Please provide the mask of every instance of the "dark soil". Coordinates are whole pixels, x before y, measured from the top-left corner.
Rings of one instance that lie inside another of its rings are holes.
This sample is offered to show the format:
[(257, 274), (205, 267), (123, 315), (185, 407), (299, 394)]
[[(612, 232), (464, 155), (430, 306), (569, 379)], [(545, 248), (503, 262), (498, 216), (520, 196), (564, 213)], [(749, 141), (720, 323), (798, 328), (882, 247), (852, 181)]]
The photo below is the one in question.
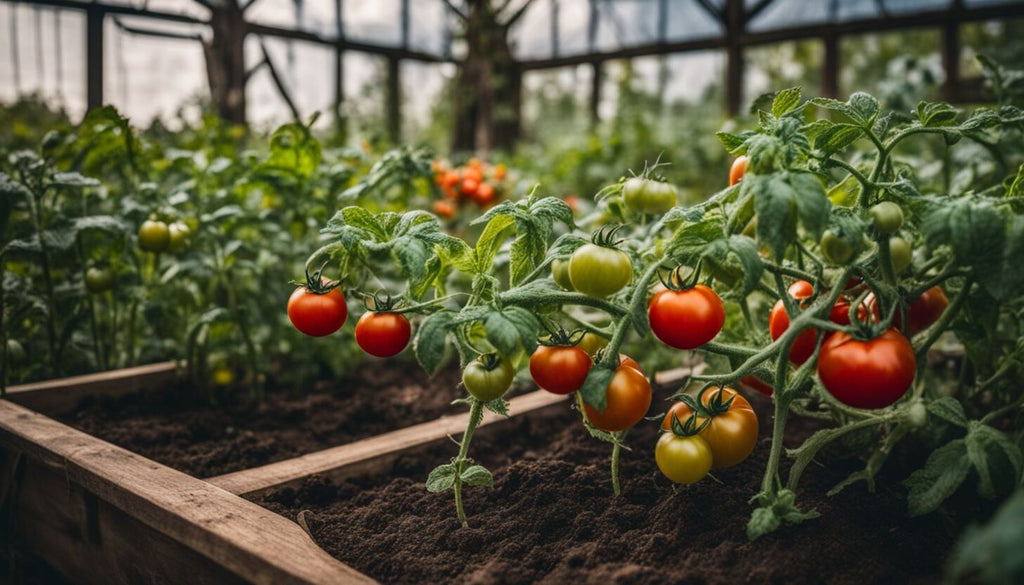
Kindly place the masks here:
[[(855, 461), (830, 461), (828, 467), (810, 466), (800, 486), (798, 504), (821, 512), (821, 517), (800, 525), (789, 525), (753, 543), (744, 533), (751, 509), (748, 499), (755, 493), (766, 464), (771, 419), (767, 400), (754, 400), (762, 422), (760, 442), (750, 460), (715, 474), (722, 484), (710, 479), (677, 491), (659, 473), (653, 460), (654, 424), (645, 424), (627, 438), (634, 451), (624, 452), (622, 463), (623, 494), (613, 499), (608, 468), (610, 446), (589, 437), (567, 405), (551, 415), (536, 415), (480, 431), (470, 452), (494, 472), (495, 489), (466, 488), (470, 528), (462, 529), (457, 525), (451, 493), (428, 494), (422, 482), (431, 468), (455, 455), (451, 444), (404, 456), (396, 462), (392, 478), (365, 478), (336, 484), (313, 476), (297, 489), (283, 488), (259, 498), (259, 503), (294, 520), (303, 509), (314, 538), (332, 555), (384, 583), (603, 584), (657, 585), (720, 583), (848, 584), (937, 582), (943, 562), (953, 542), (936, 515), (910, 520), (898, 482), (913, 468), (892, 470), (873, 495), (860, 483), (830, 498), (825, 493), (858, 466)], [(812, 431), (806, 424), (791, 433), (795, 440)]]
[(264, 405), (254, 411), (244, 404), (245, 390), (239, 391), (235, 403), (216, 406), (185, 400), (180, 388), (86, 402), (75, 412), (64, 418), (65, 422), (90, 434), (197, 477), (209, 477), (262, 465), (350, 442), (437, 418), (443, 414), (465, 410), (465, 405), (450, 405), (459, 396), (457, 371), (446, 371), (429, 380), (415, 365), (390, 362), (386, 368), (375, 362), (368, 362), (349, 377), (334, 383), (320, 382), (309, 394), (295, 395), (282, 390), (269, 391)]

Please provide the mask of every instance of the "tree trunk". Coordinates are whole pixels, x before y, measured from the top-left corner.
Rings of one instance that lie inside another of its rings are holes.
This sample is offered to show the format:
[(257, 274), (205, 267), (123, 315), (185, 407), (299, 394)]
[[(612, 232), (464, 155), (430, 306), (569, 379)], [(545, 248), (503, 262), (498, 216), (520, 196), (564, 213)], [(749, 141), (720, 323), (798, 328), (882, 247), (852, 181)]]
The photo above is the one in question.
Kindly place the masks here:
[(454, 96), (455, 120), (452, 138), (452, 151), (486, 151), (493, 149), (511, 150), (519, 136), (520, 120), (521, 75), (514, 63), (508, 41), (508, 27), (499, 22), (490, 0), (469, 0), (465, 31), (468, 51), (465, 60), (460, 63), (457, 73)]
[(235, 0), (212, 4), (210, 23), (212, 35), (211, 40), (203, 44), (208, 80), (212, 99), (217, 112), (222, 119), (233, 123), (246, 124), (246, 72), (244, 54), (244, 44), (246, 28), (242, 9)]

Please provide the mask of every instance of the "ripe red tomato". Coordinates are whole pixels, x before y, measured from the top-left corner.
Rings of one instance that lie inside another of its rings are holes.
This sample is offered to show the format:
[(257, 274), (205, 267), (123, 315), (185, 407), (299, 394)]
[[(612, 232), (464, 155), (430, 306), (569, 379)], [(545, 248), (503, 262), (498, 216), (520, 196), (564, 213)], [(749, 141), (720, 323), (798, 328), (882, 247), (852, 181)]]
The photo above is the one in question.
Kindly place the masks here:
[(486, 183), (480, 183), (478, 187), (474, 193), (470, 194), (471, 199), (479, 205), (482, 206), (486, 206), (493, 202), (495, 198), (495, 191), (493, 187)]
[(627, 355), (619, 353), (620, 360), (619, 365), (632, 368), (643, 374), (643, 371), (639, 364), (634, 359)]
[[(813, 355), (817, 339), (817, 329), (807, 329), (798, 335), (793, 344), (790, 351), (790, 361), (798, 365), (803, 364)], [(790, 321), (783, 302), (779, 299), (770, 311), (769, 329), (772, 340), (777, 340), (788, 329)], [(841, 325), (846, 325), (850, 324), (849, 313), (850, 301), (844, 297), (840, 297), (831, 310), (829, 317), (831, 321)], [(813, 296), (813, 285), (806, 281), (795, 281), (789, 288), (788, 292), (792, 298), (798, 301), (805, 301)]]
[(664, 290), (655, 294), (650, 303), (648, 315), (652, 330), (658, 339), (667, 345), (679, 349), (694, 349), (712, 340), (721, 330), (725, 321), (725, 312), (723, 303), (716, 293), (707, 286), (699, 284), (692, 288), (684, 290)]
[(588, 404), (584, 405), (587, 418), (595, 427), (610, 432), (622, 431), (635, 425), (646, 415), (652, 400), (652, 390), (648, 379), (637, 369), (621, 364), (614, 374), (606, 390), (607, 403), (604, 412), (599, 412)]
[(307, 335), (318, 337), (329, 335), (341, 328), (347, 318), (348, 311), (345, 299), (341, 291), (335, 288), (324, 294), (317, 294), (304, 287), (299, 287), (293, 292), (288, 301), (287, 311), (292, 324), (301, 332)]
[(406, 347), (411, 336), (411, 326), (408, 320), (404, 315), (392, 312), (384, 311), (378, 312), (368, 311), (360, 317), (355, 327), (355, 337), (358, 344), (368, 354), (380, 357), (390, 357), (398, 354)]
[[(730, 467), (744, 460), (752, 453), (757, 441), (759, 429), (758, 419), (748, 401), (732, 388), (723, 388), (719, 390), (709, 390), (704, 393), (702, 402), (706, 407), (715, 395), (721, 391), (721, 402), (732, 400), (728, 410), (712, 417), (710, 423), (698, 434), (707, 441), (712, 451), (714, 468)], [(693, 412), (684, 402), (677, 402), (672, 406), (662, 422), (662, 429), (671, 430), (672, 416), (677, 417), (684, 425)]]
[(442, 200), (438, 200), (433, 203), (432, 208), (433, 212), (440, 217), (447, 218), (454, 216), (455, 212), (455, 206), (450, 201)]
[(731, 186), (737, 184), (744, 176), (750, 159), (745, 155), (741, 155), (734, 160), (729, 171), (729, 185)]
[(530, 362), (530, 372), (535, 382), (543, 389), (556, 394), (569, 394), (579, 389), (583, 384), (591, 367), (592, 361), (585, 351), (577, 347), (570, 347), (548, 346), (540, 345), (531, 357)]
[(948, 306), (949, 300), (940, 286), (934, 286), (923, 293), (909, 305), (908, 334), (912, 336), (928, 328), (940, 318)]
[(483, 173), (480, 165), (471, 165), (462, 170), (462, 177), (463, 181), (473, 181), (479, 184), (483, 179)]
[(461, 193), (471, 198), (475, 198), (475, 197), (480, 185), (479, 181), (474, 179), (463, 179), (461, 186)]
[[(949, 304), (948, 299), (941, 287), (935, 286), (923, 293), (916, 299), (909, 304), (909, 316), (907, 322), (907, 335), (911, 337), (928, 328), (939, 319)], [(880, 318), (877, 298), (873, 292), (865, 297), (864, 305), (877, 322)], [(893, 327), (902, 330), (902, 313), (897, 307), (892, 322)]]
[(744, 386), (767, 396), (773, 396), (773, 387), (754, 375), (749, 375), (744, 377), (739, 381), (740, 385)]
[(852, 407), (875, 409), (891, 405), (904, 395), (914, 379), (916, 372), (916, 361), (913, 348), (904, 336), (894, 329), (890, 329), (872, 340), (859, 340), (844, 332), (836, 332), (824, 342), (818, 360), (818, 374), (826, 390), (841, 402)]

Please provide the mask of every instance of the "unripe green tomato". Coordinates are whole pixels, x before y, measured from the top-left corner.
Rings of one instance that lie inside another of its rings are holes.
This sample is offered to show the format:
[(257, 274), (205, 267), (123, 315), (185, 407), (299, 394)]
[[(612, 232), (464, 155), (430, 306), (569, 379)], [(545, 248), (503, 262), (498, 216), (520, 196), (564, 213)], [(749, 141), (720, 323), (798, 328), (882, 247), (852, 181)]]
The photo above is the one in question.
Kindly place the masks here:
[(619, 291), (632, 280), (632, 264), (628, 255), (620, 250), (601, 246), (591, 243), (578, 248), (570, 258), (569, 267), (570, 280), (577, 291), (594, 297), (606, 297)]
[(170, 230), (168, 226), (165, 222), (153, 219), (149, 219), (142, 224), (138, 233), (138, 239), (139, 247), (144, 251), (158, 253), (166, 251), (170, 242)]
[(515, 373), (509, 361), (504, 358), (500, 358), (491, 369), (488, 369), (487, 356), (482, 356), (468, 364), (463, 372), (462, 381), (468, 392), (475, 398), (485, 403), (502, 397), (508, 391), (511, 386)]
[(575, 291), (569, 276), (569, 260), (555, 259), (551, 265), (552, 277), (557, 285), (562, 288), (569, 291)]
[(99, 294), (108, 291), (113, 287), (114, 281), (114, 276), (112, 270), (107, 267), (92, 267), (87, 270), (84, 278), (86, 288), (90, 293)]
[(890, 253), (894, 272), (898, 274), (902, 272), (910, 265), (912, 257), (912, 251), (910, 243), (900, 237), (894, 237), (889, 239), (890, 247)]
[(227, 365), (222, 363), (222, 364), (217, 365), (211, 374), (211, 378), (214, 385), (223, 387), (228, 386), (234, 382), (235, 378), (234, 371)]
[(643, 214), (661, 214), (666, 212), (677, 204), (678, 198), (677, 188), (669, 183), (638, 177), (632, 177), (623, 183), (623, 201), (628, 209)]
[(24, 362), (26, 355), (24, 348), (17, 340), (11, 338), (7, 340), (6, 349), (9, 360), (9, 363), (18, 364)]
[(878, 232), (885, 235), (896, 233), (902, 226), (904, 219), (902, 210), (898, 204), (890, 201), (884, 201), (874, 206), (869, 210), (872, 220), (873, 225)]
[(921, 400), (917, 400), (906, 409), (903, 415), (905, 423), (912, 429), (917, 429), (921, 428), (926, 424), (928, 416), (927, 409), (923, 402)]
[(587, 332), (582, 337), (577, 346), (593, 358), (599, 351), (608, 345), (609, 340), (593, 332)]
[(831, 263), (837, 265), (846, 265), (854, 256), (856, 251), (852, 243), (831, 230), (826, 230), (823, 235), (820, 244), (822, 255)]
[(191, 230), (187, 224), (181, 221), (173, 222), (169, 227), (169, 251), (173, 253), (179, 253), (185, 250)]

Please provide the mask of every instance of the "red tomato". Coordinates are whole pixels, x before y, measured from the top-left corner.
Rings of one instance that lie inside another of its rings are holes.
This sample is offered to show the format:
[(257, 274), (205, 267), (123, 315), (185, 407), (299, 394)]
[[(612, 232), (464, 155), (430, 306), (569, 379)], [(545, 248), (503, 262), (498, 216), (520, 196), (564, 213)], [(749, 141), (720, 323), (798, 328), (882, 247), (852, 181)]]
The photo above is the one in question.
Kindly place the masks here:
[(329, 335), (341, 328), (347, 318), (348, 311), (345, 298), (339, 289), (335, 288), (324, 294), (317, 294), (304, 287), (299, 287), (291, 295), (287, 304), (287, 311), (292, 324), (301, 332), (307, 335), (318, 337)]
[[(791, 362), (798, 365), (803, 364), (813, 355), (817, 339), (817, 329), (807, 329), (798, 335), (791, 347), (789, 358)], [(783, 302), (779, 299), (771, 310), (769, 322), (769, 329), (772, 340), (777, 340), (788, 329), (790, 321)], [(830, 312), (830, 320), (838, 324), (849, 325), (849, 300), (841, 296)], [(787, 291), (791, 297), (798, 301), (804, 301), (813, 295), (813, 284), (803, 280), (792, 283)]]
[(652, 400), (652, 390), (648, 379), (638, 370), (621, 364), (614, 374), (606, 390), (607, 403), (604, 412), (599, 412), (588, 404), (584, 405), (587, 418), (595, 427), (610, 432), (622, 431), (635, 425), (646, 415)]
[(641, 373), (644, 373), (642, 369), (638, 363), (634, 359), (629, 356), (619, 353), (620, 362), (619, 363), (621, 368), (622, 366), (629, 367), (635, 369)]
[(913, 348), (904, 336), (894, 329), (890, 329), (872, 340), (859, 340), (844, 332), (836, 332), (825, 341), (822, 347), (817, 365), (819, 376), (826, 390), (841, 402), (852, 407), (874, 409), (886, 407), (894, 403), (905, 394), (913, 381), (916, 373), (916, 361)]
[(455, 189), (453, 188), (459, 183), (460, 179), (459, 175), (456, 171), (448, 170), (443, 173), (441, 183), (443, 187)]
[[(907, 323), (907, 334), (911, 337), (928, 328), (939, 319), (949, 304), (948, 299), (941, 287), (935, 286), (921, 294), (918, 298), (909, 304), (909, 317)], [(877, 322), (880, 318), (877, 299), (874, 293), (869, 293), (865, 298), (864, 304)], [(902, 312), (897, 308), (893, 317), (892, 325), (898, 329), (902, 330)]]
[(754, 375), (749, 375), (744, 377), (739, 381), (740, 385), (744, 386), (767, 396), (773, 396), (773, 387)]
[(474, 202), (481, 206), (485, 206), (493, 202), (495, 195), (495, 191), (493, 187), (486, 183), (480, 183), (476, 191), (470, 194), (470, 196)]
[(433, 212), (440, 217), (447, 218), (454, 216), (455, 212), (455, 206), (450, 201), (440, 200), (434, 202), (432, 206)]
[(694, 349), (712, 340), (721, 330), (725, 321), (725, 312), (723, 303), (716, 293), (707, 286), (699, 284), (692, 288), (684, 290), (664, 290), (655, 294), (650, 303), (648, 315), (652, 330), (658, 339), (667, 345), (680, 349)]
[(483, 179), (483, 173), (480, 167), (469, 166), (471, 167), (464, 168), (462, 172), (462, 177), (463, 181), (473, 181), (476, 183), (480, 183)]
[(473, 199), (474, 200), (480, 185), (479, 181), (472, 179), (463, 179), (461, 186), (461, 193)]
[(530, 361), (530, 372), (535, 382), (543, 389), (556, 394), (569, 394), (576, 391), (583, 385), (591, 366), (591, 359), (587, 353), (578, 347), (568, 347), (548, 346), (540, 345), (532, 355)]
[(409, 321), (404, 315), (392, 312), (384, 311), (379, 312), (367, 311), (358, 320), (355, 329), (355, 337), (358, 344), (366, 353), (379, 357), (390, 357), (398, 354), (406, 347), (411, 336), (411, 327)]
[(750, 159), (745, 155), (741, 155), (734, 160), (729, 171), (729, 185), (731, 186), (736, 184), (741, 181), (746, 171)]

